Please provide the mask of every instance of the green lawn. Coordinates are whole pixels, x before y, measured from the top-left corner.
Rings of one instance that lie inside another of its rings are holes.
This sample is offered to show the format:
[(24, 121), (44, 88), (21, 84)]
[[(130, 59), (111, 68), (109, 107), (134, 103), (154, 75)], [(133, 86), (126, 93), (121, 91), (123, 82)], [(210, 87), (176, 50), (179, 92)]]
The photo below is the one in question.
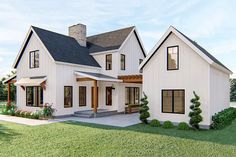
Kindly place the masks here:
[(118, 128), (99, 125), (80, 123), (67, 122), (63, 123), (57, 123), (39, 126), (27, 126), (5, 122), (0, 122), (0, 156), (80, 156), (143, 156), (160, 156), (164, 157), (179, 156), (227, 156), (231, 157), (236, 155), (236, 121), (234, 121), (232, 125), (220, 131), (182, 131), (174, 129), (169, 129), (155, 128), (141, 124), (125, 128)]

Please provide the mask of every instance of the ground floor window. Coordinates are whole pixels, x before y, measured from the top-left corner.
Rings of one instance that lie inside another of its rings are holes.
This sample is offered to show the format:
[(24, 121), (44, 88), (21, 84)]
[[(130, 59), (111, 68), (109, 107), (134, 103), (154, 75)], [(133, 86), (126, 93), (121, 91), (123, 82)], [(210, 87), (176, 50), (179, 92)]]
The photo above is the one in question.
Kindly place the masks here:
[(140, 91), (139, 87), (126, 87), (125, 90), (125, 95), (126, 93), (125, 99), (125, 103), (126, 105), (131, 104), (139, 104), (140, 100)]
[(64, 107), (67, 108), (74, 106), (73, 105), (73, 87), (71, 86), (64, 86)]
[(86, 86), (79, 86), (79, 106), (81, 107), (82, 106), (86, 106)]
[(165, 113), (177, 113), (184, 114), (185, 112), (185, 91), (183, 90), (162, 90), (162, 112)]
[(43, 88), (39, 86), (30, 86), (26, 87), (26, 106), (37, 107), (42, 107), (43, 105)]

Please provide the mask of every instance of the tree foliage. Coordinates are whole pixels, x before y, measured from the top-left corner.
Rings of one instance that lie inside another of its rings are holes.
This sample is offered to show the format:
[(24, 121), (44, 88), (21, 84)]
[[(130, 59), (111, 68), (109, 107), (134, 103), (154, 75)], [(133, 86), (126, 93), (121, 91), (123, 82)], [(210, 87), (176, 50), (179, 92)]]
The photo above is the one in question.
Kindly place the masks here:
[(189, 115), (190, 119), (189, 123), (192, 127), (194, 129), (198, 130), (199, 128), (199, 124), (203, 119), (201, 115), (199, 115), (203, 112), (202, 111), (200, 108), (201, 103), (199, 102), (200, 98), (195, 92), (194, 90), (193, 95), (194, 93), (194, 98), (191, 99), (192, 106), (191, 104), (190, 109), (193, 111), (190, 111)]
[(235, 102), (236, 100), (236, 79), (230, 79), (230, 100), (231, 102)]
[(147, 111), (149, 110), (147, 97), (145, 93), (144, 94), (143, 92), (144, 96), (141, 100), (140, 109), (139, 113), (140, 111), (140, 119), (143, 123), (147, 124), (148, 122), (148, 120), (146, 120), (150, 117), (150, 113)]
[[(11, 71), (11, 74), (8, 74), (7, 76), (0, 79), (0, 101), (7, 101), (7, 97), (8, 89), (7, 84), (2, 83), (6, 80), (6, 78), (10, 77), (15, 74), (17, 73), (15, 71)], [(10, 86), (11, 89), (10, 94), (11, 101), (12, 99), (14, 102), (16, 95), (16, 88), (12, 83)]]

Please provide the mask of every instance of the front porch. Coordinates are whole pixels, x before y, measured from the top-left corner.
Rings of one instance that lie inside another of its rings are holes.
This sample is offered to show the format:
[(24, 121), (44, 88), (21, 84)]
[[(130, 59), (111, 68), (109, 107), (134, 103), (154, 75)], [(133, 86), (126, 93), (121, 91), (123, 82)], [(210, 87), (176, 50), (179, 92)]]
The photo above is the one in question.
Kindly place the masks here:
[(80, 117), (92, 118), (93, 117), (100, 117), (112, 115), (120, 113), (131, 113), (133, 110), (125, 110), (130, 105), (138, 105), (141, 97), (142, 85), (142, 75), (134, 75), (120, 76), (117, 78), (97, 73), (88, 72), (80, 71), (75, 71), (76, 79), (78, 84), (79, 94), (79, 109), (75, 112), (75, 116)]

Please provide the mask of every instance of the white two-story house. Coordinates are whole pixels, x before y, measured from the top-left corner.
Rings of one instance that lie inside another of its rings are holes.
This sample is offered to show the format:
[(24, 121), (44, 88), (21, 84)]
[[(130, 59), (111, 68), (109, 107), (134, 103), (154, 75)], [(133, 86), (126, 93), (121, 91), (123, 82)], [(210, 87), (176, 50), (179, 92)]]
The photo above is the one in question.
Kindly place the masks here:
[(176, 123), (183, 122), (189, 122), (189, 116), (191, 102), (189, 101), (194, 97), (193, 92), (194, 90), (200, 97), (201, 106), (203, 121), (200, 123), (201, 127), (209, 128), (211, 122), (212, 115), (230, 106), (230, 100), (229, 91), (230, 93), (229, 77), (232, 72), (218, 60), (198, 44), (179, 31), (175, 28), (171, 26), (165, 33), (151, 51), (139, 67), (143, 72), (143, 90), (148, 97), (150, 110), (151, 119), (155, 118), (161, 121), (169, 120)]
[(64, 35), (32, 26), (30, 27), (19, 53), (16, 58), (13, 66), (17, 71), (16, 83), (17, 89), (17, 99), (16, 104), (19, 109), (30, 111), (36, 111), (46, 103), (52, 104), (56, 110), (54, 114), (56, 116), (72, 115), (77, 111), (91, 110), (95, 113), (102, 109), (109, 111), (124, 112), (126, 104), (138, 104), (142, 93), (142, 76), (138, 69), (139, 65), (145, 57), (145, 51), (137, 31), (135, 27), (131, 27), (117, 30), (87, 37), (86, 34), (86, 26), (82, 24), (79, 24), (69, 27), (69, 35)]

